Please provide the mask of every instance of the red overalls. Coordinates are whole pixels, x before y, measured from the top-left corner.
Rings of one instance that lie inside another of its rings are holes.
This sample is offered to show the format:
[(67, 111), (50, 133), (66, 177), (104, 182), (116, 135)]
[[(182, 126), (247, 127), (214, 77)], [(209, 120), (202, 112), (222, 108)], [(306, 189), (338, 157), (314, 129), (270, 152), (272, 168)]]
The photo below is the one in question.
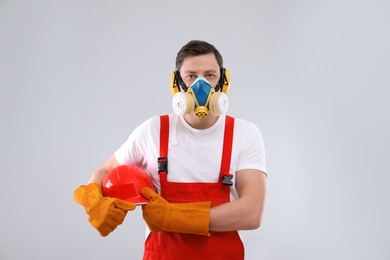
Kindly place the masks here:
[[(222, 260), (235, 259), (240, 260), (244, 259), (244, 246), (236, 230), (228, 232), (211, 232), (210, 236), (205, 236), (179, 233), (169, 232), (151, 232), (148, 237), (145, 243), (144, 259), (151, 260), (180, 260), (203, 259)], [(223, 151), (219, 181), (215, 183), (187, 183), (167, 182), (167, 176), (168, 172), (167, 165), (168, 150), (169, 128), (169, 119), (168, 115), (160, 116), (160, 148), (159, 169), (161, 189), (161, 196), (168, 201), (172, 203), (181, 203), (211, 201), (213, 207), (230, 201), (230, 188), (232, 175), (229, 173), (233, 134), (234, 122), (234, 118), (226, 116)]]

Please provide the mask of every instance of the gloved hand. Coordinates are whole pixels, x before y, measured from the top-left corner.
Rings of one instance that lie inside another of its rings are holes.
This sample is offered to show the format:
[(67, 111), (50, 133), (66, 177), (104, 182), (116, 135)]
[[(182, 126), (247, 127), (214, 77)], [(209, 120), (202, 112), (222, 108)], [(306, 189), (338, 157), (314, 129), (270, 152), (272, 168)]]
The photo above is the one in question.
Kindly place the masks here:
[(98, 230), (101, 236), (105, 237), (111, 232), (116, 229), (117, 226), (123, 223), (125, 217), (128, 211), (134, 210), (136, 207), (134, 203), (124, 201), (116, 198), (108, 197), (103, 197), (101, 186), (97, 183), (89, 183), (91, 184), (79, 186), (74, 192), (74, 200), (78, 203), (85, 207), (85, 210), (89, 217), (88, 219), (92, 226)]
[(143, 217), (151, 231), (154, 232), (163, 231), (202, 235), (209, 236), (209, 223), (211, 202), (178, 203), (170, 203), (168, 202), (150, 188), (146, 187), (141, 190), (141, 194), (150, 201), (148, 204), (142, 206), (143, 212)]

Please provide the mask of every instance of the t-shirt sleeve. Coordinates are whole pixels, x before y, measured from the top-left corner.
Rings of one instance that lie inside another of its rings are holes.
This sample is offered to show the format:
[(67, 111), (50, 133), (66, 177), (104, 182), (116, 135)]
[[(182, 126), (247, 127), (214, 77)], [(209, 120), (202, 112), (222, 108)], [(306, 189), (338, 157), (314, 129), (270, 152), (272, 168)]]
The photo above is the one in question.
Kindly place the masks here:
[(121, 145), (117, 151), (115, 151), (114, 155), (116, 159), (120, 165), (131, 165), (129, 164), (141, 165), (144, 159), (142, 151), (144, 150), (143, 146), (145, 146), (144, 139), (145, 133), (147, 133), (150, 128), (150, 119), (140, 125), (133, 131), (125, 142)]
[(261, 133), (257, 126), (252, 123), (248, 125), (247, 133), (243, 140), (241, 148), (241, 152), (239, 161), (238, 170), (247, 169), (257, 169), (267, 174), (265, 158), (265, 151), (263, 138)]

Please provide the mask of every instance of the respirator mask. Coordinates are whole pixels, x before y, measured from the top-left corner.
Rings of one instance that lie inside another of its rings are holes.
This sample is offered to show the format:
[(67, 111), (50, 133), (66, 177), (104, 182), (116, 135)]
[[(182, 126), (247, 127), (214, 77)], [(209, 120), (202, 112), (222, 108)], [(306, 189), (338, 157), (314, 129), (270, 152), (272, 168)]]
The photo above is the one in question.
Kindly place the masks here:
[[(172, 106), (175, 113), (181, 116), (183, 116), (192, 112), (199, 118), (206, 118), (210, 112), (217, 116), (226, 114), (228, 107), (228, 99), (227, 92), (229, 88), (229, 75), (226, 69), (221, 69), (221, 79), (215, 88), (203, 77), (199, 77), (187, 88), (182, 81), (178, 72), (174, 72), (171, 81), (173, 81), (172, 85), (172, 92), (174, 95), (172, 101)], [(180, 92), (179, 84), (180, 84), (185, 92)]]

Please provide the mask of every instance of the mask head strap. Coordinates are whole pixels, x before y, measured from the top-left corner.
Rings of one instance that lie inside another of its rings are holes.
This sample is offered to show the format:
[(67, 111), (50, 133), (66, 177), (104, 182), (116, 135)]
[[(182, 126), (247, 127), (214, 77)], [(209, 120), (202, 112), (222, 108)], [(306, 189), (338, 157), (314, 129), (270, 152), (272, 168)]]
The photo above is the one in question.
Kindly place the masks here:
[(221, 68), (220, 75), (221, 75), (218, 83), (215, 89), (216, 92), (221, 91), (225, 93), (227, 93), (229, 89), (230, 85), (230, 75), (228, 69), (224, 68)]
[(171, 91), (173, 95), (181, 91), (181, 88), (186, 92), (188, 88), (187, 87), (182, 80), (180, 75), (179, 71), (175, 70), (177, 71), (172, 72), (171, 75), (171, 81), (170, 79), (171, 85)]

